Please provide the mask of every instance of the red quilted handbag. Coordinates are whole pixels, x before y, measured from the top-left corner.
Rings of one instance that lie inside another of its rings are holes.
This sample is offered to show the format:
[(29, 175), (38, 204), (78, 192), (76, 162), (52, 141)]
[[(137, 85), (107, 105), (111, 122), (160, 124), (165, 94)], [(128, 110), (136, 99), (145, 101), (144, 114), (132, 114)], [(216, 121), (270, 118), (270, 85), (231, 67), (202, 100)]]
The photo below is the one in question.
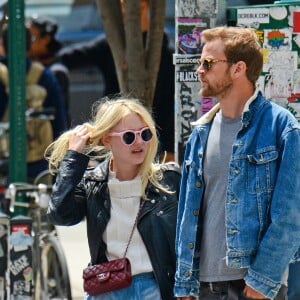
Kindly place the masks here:
[(90, 295), (94, 296), (103, 293), (112, 291), (130, 286), (132, 279), (131, 271), (131, 267), (129, 259), (124, 257), (124, 258), (117, 259), (109, 261), (99, 264), (95, 265), (91, 265), (87, 267), (83, 270), (83, 274), (84, 290)]
[(140, 213), (145, 201), (143, 200), (140, 205), (126, 248), (123, 257), (118, 259), (108, 261), (100, 264), (92, 265), (86, 267), (83, 271), (83, 283), (84, 291), (93, 296), (100, 294), (124, 288), (130, 286), (132, 281), (131, 266), (129, 259), (125, 257), (130, 243), (131, 242), (134, 230), (137, 224), (138, 217)]

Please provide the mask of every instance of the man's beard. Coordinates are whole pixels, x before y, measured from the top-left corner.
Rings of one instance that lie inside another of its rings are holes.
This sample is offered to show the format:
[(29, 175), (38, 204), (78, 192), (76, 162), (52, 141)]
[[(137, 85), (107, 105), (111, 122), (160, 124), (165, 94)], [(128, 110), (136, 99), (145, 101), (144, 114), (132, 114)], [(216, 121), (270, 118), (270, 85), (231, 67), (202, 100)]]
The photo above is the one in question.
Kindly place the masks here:
[(217, 82), (217, 83), (213, 85), (208, 83), (209, 82), (205, 82), (205, 87), (204, 87), (201, 86), (199, 94), (203, 97), (214, 97), (218, 98), (223, 96), (227, 94), (231, 89), (232, 85), (232, 81), (231, 78), (227, 77), (225, 77), (222, 82)]

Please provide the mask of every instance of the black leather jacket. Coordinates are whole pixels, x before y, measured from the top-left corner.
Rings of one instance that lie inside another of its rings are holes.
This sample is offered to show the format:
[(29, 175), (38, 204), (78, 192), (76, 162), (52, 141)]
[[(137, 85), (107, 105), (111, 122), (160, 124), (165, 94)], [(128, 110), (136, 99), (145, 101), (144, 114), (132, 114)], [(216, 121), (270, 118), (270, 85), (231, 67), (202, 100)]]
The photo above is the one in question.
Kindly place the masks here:
[[(88, 241), (92, 264), (100, 263), (107, 260), (105, 253), (106, 249), (106, 245), (101, 238), (109, 220), (111, 203), (107, 184), (108, 176), (108, 160), (101, 162), (96, 168), (89, 170), (87, 168), (89, 158), (83, 154), (74, 151), (68, 150), (60, 165), (59, 171), (53, 189), (53, 194), (49, 206), (47, 214), (51, 223), (58, 225), (74, 225), (86, 218)], [(144, 242), (150, 258), (153, 268), (155, 277), (158, 283), (160, 289), (161, 295), (164, 300), (174, 299), (173, 292), (174, 279), (176, 259), (175, 252), (175, 238), (177, 210), (180, 180), (180, 171), (178, 167), (166, 165), (163, 178), (162, 183), (167, 185), (176, 193), (171, 194), (162, 192), (151, 184), (148, 185), (146, 195), (149, 200), (145, 202), (138, 220), (137, 227)]]

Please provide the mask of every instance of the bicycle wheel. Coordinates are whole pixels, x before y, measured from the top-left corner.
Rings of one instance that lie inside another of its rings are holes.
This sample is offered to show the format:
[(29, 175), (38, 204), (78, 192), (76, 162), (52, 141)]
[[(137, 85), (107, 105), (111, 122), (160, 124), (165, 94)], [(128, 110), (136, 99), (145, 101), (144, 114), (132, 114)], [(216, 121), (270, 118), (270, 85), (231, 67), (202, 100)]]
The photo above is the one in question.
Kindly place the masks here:
[(51, 174), (49, 169), (42, 171), (36, 176), (36, 177), (33, 182), (34, 185), (39, 185), (37, 184), (43, 183), (49, 185), (53, 184), (54, 180), (55, 182), (55, 177), (57, 172), (53, 170)]
[(43, 236), (41, 243), (41, 264), (40, 266), (41, 270), (38, 275), (38, 279), (37, 286), (40, 286), (35, 291), (36, 295), (35, 299), (47, 300), (54, 299), (68, 300), (72, 300), (70, 280), (68, 270), (66, 259), (61, 245), (56, 235), (50, 235), (52, 234)]

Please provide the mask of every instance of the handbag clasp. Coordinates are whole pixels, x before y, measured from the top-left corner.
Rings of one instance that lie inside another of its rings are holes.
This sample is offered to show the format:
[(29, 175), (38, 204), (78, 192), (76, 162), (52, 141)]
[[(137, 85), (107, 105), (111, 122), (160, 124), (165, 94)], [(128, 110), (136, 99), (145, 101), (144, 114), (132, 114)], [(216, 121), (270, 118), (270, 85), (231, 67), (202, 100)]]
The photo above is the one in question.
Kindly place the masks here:
[(102, 281), (107, 280), (110, 276), (110, 272), (103, 272), (97, 275), (97, 277), (98, 279)]

